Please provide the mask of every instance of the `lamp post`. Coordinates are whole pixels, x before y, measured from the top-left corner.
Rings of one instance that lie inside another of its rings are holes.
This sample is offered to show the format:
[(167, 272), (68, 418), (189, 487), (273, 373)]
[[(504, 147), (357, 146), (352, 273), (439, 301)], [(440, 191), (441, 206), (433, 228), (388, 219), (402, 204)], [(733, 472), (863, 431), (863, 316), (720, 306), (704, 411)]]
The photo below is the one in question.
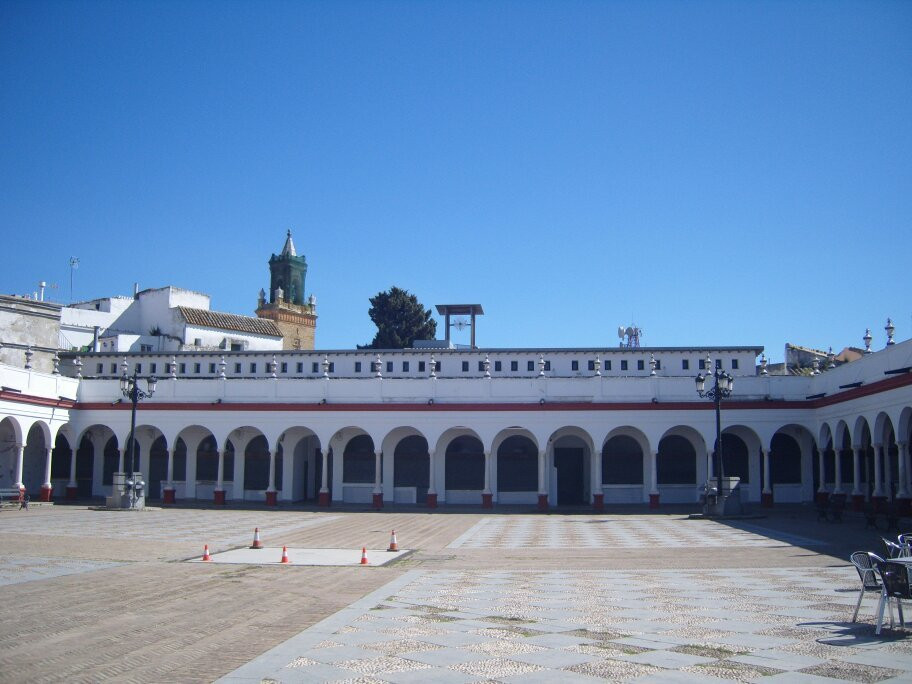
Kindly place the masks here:
[[(706, 377), (701, 373), (695, 377), (696, 390), (699, 396), (713, 401), (715, 407), (716, 429), (716, 453), (717, 497), (722, 497), (723, 463), (721, 425), (721, 401), (731, 396), (733, 385), (733, 377), (721, 369), (712, 369), (711, 359), (707, 357), (706, 365), (708, 372)], [(706, 379), (711, 379), (713, 383), (709, 389), (705, 389)]]
[[(140, 400), (148, 398), (154, 394), (158, 380), (154, 376), (146, 377), (146, 391), (140, 390), (138, 382), (139, 378), (135, 370), (132, 377), (127, 375), (125, 369), (120, 381), (120, 386), (123, 396), (131, 401), (131, 425), (127, 453), (125, 457), (125, 470), (132, 475), (134, 467), (134, 440), (137, 406)], [(125, 472), (125, 485), (129, 491), (129, 508), (134, 508), (136, 499), (133, 480), (127, 477)]]

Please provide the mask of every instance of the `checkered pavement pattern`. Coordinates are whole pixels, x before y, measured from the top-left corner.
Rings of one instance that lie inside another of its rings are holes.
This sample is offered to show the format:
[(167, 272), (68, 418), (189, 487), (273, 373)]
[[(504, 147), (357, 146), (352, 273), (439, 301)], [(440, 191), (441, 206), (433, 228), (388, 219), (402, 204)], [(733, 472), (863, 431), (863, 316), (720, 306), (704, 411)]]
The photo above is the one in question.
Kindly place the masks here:
[(871, 618), (877, 600), (866, 597), (857, 623), (849, 623), (857, 596), (859, 579), (851, 566), (805, 569), (683, 570), (528, 572), (519, 571), (483, 572), (413, 570), (358, 603), (302, 633), (220, 680), (226, 682), (357, 682), (364, 684), (427, 682), (570, 682), (767, 681), (771, 682), (912, 681), (912, 635), (898, 628), (876, 638)]
[(57, 558), (12, 556), (6, 554), (0, 557), (0, 586), (10, 585), (68, 575), (79, 574), (122, 565), (122, 563), (112, 562)]
[(446, 548), (486, 549), (495, 548), (509, 549), (530, 548), (558, 549), (563, 548), (655, 548), (696, 547), (775, 547), (786, 543), (806, 546), (823, 545), (822, 541), (786, 534), (776, 535), (767, 529), (760, 530), (743, 521), (731, 526), (705, 520), (682, 520), (680, 516), (619, 516), (603, 517), (551, 515), (547, 516), (494, 516), (483, 518)]
[[(83, 537), (87, 535), (104, 539), (142, 539), (148, 541), (186, 542), (197, 543), (204, 538), (212, 547), (229, 546), (250, 541), (255, 527), (264, 528), (264, 514), (260, 512), (231, 511), (231, 516), (223, 515), (222, 511), (200, 510), (147, 509), (138, 511), (85, 509), (68, 509), (60, 514), (31, 515), (26, 512), (0, 515), (0, 534), (61, 536), (68, 537)], [(286, 513), (270, 512), (268, 518), (270, 535), (276, 535), (330, 522), (338, 517), (297, 512)]]

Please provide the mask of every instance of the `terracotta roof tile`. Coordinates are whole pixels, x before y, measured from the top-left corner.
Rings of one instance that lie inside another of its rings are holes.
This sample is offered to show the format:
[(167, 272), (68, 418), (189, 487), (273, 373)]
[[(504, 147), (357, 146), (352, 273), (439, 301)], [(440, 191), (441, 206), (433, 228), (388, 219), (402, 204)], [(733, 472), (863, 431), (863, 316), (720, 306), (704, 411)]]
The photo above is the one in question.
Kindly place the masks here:
[(202, 327), (221, 329), (245, 333), (276, 337), (282, 337), (282, 333), (273, 321), (259, 318), (192, 308), (179, 306), (178, 310), (186, 323)]

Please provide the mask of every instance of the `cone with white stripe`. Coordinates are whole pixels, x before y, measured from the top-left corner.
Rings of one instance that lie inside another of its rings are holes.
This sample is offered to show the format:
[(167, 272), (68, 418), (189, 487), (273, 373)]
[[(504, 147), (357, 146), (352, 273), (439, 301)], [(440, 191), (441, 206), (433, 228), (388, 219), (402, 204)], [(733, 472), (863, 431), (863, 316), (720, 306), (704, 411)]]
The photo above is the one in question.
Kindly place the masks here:
[(208, 544), (207, 544), (205, 545), (204, 546), (204, 552), (201, 560), (204, 561), (208, 562), (212, 560), (209, 550)]
[(258, 527), (254, 529), (255, 531), (253, 542), (249, 549), (262, 549), (263, 545), (260, 539)]
[(369, 564), (366, 553), (366, 547), (362, 547), (362, 556), (360, 562), (361, 565), (364, 565)]
[(399, 548), (396, 534), (395, 530), (392, 530), (391, 535), (390, 544), (387, 552), (398, 552)]
[(290, 562), (288, 554), (287, 548), (288, 547), (283, 545), (282, 553), (282, 557), (281, 558), (280, 563), (285, 564), (289, 564)]

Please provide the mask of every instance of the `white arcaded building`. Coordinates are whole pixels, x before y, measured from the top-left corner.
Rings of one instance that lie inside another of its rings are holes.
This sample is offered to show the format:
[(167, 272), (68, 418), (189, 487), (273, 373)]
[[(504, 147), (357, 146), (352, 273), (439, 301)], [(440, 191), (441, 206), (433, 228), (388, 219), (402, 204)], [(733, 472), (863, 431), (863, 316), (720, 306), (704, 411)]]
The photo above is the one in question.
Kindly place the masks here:
[(114, 472), (122, 471), (130, 427), (130, 402), (123, 401), (118, 379), (125, 373), (159, 377), (156, 394), (139, 404), (136, 435), (138, 461), (151, 497), (176, 500), (291, 502), (406, 503), (435, 506), (519, 504), (554, 506), (697, 502), (701, 486), (711, 477), (715, 432), (714, 404), (696, 395), (694, 377), (707, 367), (723, 369), (734, 377), (733, 393), (722, 408), (724, 474), (740, 476), (747, 501), (808, 502), (818, 493), (845, 493), (859, 502), (870, 497), (909, 501), (909, 444), (912, 427), (912, 340), (864, 354), (861, 359), (808, 376), (768, 375), (756, 364), (761, 348), (413, 349), (390, 351), (161, 352), (64, 354), (58, 375), (0, 365), (0, 465), (4, 479), (49, 496), (109, 496)]

